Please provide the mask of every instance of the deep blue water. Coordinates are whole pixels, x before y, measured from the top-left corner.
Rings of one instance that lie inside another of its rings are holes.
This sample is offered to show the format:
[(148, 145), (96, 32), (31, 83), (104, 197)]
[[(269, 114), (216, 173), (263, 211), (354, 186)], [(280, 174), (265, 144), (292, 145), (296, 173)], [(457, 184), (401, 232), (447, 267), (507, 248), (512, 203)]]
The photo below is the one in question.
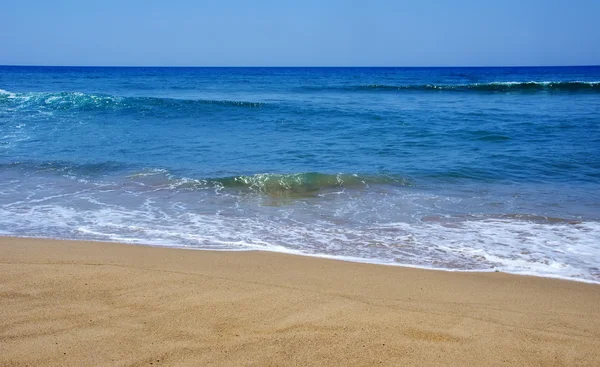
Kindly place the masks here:
[(600, 282), (600, 67), (512, 68), (136, 68), (0, 67), (0, 233), (7, 235), (106, 240), (208, 249), (261, 249), (374, 262), (462, 270), (497, 270)]

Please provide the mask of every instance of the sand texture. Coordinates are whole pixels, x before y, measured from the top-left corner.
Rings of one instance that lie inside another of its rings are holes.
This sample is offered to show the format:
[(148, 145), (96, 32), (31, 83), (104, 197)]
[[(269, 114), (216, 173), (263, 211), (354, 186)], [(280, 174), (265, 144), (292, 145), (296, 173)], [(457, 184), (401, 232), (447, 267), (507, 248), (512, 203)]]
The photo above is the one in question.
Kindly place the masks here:
[(456, 273), (354, 263), (262, 252), (216, 252), (168, 249), (129, 245), (0, 237), (0, 366), (185, 366), (222, 365), (291, 366), (295, 365), (500, 366), (600, 366), (600, 285), (496, 273)]

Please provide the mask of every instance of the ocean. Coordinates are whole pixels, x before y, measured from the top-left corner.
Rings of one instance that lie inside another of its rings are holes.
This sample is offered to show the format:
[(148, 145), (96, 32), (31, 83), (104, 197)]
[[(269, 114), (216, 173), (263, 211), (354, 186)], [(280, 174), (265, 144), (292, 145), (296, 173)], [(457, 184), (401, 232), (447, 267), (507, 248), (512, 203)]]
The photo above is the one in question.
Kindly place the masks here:
[(375, 263), (461, 271), (499, 271), (600, 283), (600, 67), (422, 68), (178, 68), (22, 67), (4, 66), (0, 68), (0, 235), (110, 241), (207, 250), (263, 250)]

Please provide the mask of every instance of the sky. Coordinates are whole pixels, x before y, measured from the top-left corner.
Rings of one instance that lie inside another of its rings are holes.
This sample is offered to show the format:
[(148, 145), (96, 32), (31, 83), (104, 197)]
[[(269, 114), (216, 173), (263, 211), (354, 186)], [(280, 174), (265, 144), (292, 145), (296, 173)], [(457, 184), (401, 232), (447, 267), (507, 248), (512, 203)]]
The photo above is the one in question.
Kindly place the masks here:
[(600, 65), (600, 0), (415, 0), (411, 1), (393, 0), (305, 0), (299, 1), (249, 0), (0, 0), (0, 65), (163, 66), (465, 66)]

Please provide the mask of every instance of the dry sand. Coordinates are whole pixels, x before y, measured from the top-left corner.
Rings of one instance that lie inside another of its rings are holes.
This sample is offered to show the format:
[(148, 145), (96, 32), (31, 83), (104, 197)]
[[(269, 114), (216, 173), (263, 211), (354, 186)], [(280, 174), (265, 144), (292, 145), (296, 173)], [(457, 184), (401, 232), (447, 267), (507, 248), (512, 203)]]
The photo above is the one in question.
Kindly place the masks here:
[(255, 252), (214, 252), (157, 248), (129, 245), (0, 237), (0, 366), (93, 366), (320, 365), (521, 366), (600, 365), (600, 286), (567, 281), (493, 273), (455, 273), (353, 263), (280, 254)]

